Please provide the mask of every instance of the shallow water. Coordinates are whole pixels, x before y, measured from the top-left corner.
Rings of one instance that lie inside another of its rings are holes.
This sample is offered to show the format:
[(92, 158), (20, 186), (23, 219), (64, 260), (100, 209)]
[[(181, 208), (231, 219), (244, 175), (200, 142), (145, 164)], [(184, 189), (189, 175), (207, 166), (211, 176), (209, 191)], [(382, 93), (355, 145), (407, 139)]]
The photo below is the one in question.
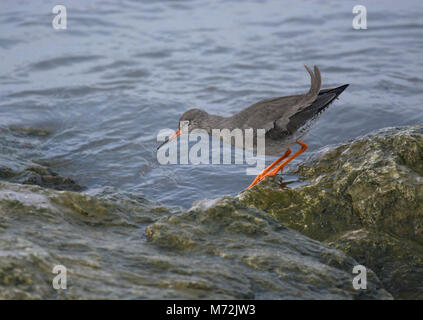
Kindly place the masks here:
[(305, 141), (309, 146), (309, 154), (330, 144), (336, 144), (382, 127), (422, 123), (423, 45), (423, 3), (419, 1), (366, 1), (368, 29), (358, 31), (351, 28), (353, 3), (345, 1), (265, 1), (226, 1), (158, 1), (141, 3), (129, 1), (61, 1), (67, 7), (68, 30), (56, 31), (51, 26), (53, 1), (0, 1), (0, 166), (21, 169), (34, 162), (47, 165), (63, 176), (67, 176), (88, 187), (87, 193), (101, 192), (106, 188), (119, 192), (145, 195), (167, 204), (189, 206), (196, 200), (237, 193), (248, 185), (254, 177), (245, 175), (246, 165), (178, 165), (162, 166), (157, 163), (155, 151), (157, 134), (160, 129), (176, 127), (179, 116), (188, 108), (199, 107), (213, 113), (229, 115), (263, 98), (302, 92), (308, 89), (309, 78), (302, 64), (318, 65), (322, 72), (324, 88), (350, 83), (349, 87), (321, 118)]

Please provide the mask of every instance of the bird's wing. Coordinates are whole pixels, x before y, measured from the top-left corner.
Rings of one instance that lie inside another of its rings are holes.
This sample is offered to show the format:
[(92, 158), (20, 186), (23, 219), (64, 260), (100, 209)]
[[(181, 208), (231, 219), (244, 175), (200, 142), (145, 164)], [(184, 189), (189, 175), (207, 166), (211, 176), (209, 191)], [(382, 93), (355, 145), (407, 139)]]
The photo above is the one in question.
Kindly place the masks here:
[(266, 132), (272, 130), (272, 135), (275, 135), (279, 131), (285, 131), (287, 130), (290, 117), (311, 105), (316, 99), (319, 93), (321, 86), (321, 77), (320, 72), (317, 66), (314, 67), (314, 72), (307, 66), (305, 66), (311, 78), (311, 85), (309, 91), (305, 94), (280, 97), (267, 99), (258, 102), (248, 107), (232, 117), (231, 120), (236, 127), (243, 128), (262, 128), (266, 130)]
[(323, 93), (317, 97), (317, 98), (310, 106), (303, 109), (289, 118), (289, 121), (287, 125), (287, 130), (290, 132), (295, 132), (304, 125), (310, 120), (317, 116), (325, 109), (326, 109), (329, 104), (333, 102), (337, 95), (336, 93)]
[[(312, 105), (316, 102), (321, 88), (321, 75), (317, 66), (314, 67), (314, 73), (308, 66), (304, 66), (309, 73), (311, 78), (311, 86), (309, 90), (306, 94), (302, 95), (283, 97), (278, 101), (278, 98), (266, 102), (276, 105), (271, 109), (275, 110), (280, 109), (280, 115), (274, 120), (266, 123), (263, 127), (266, 131), (266, 136), (272, 139), (279, 139), (288, 134), (293, 129), (292, 124), (292, 117), (297, 114), (302, 112)], [(324, 101), (321, 101), (317, 104), (324, 103)], [(280, 105), (278, 109), (278, 104)]]
[(303, 110), (313, 104), (316, 100), (318, 96), (321, 86), (321, 75), (319, 70), (317, 66), (314, 66), (314, 73), (308, 66), (304, 66), (309, 73), (311, 78), (311, 86), (308, 92), (300, 97), (296, 103), (292, 105), (285, 108), (283, 115), (274, 122), (274, 127), (282, 129), (287, 131), (288, 127), (289, 119), (295, 114)]

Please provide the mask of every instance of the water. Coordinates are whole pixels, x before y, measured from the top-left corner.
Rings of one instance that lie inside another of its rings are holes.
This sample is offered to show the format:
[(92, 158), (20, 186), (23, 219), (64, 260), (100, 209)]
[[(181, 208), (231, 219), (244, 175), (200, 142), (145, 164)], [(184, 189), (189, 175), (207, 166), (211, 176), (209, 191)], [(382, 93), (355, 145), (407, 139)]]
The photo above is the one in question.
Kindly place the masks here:
[(167, 204), (188, 207), (196, 200), (237, 193), (249, 185), (254, 177), (245, 175), (246, 165), (178, 165), (162, 166), (157, 163), (155, 151), (157, 131), (164, 128), (176, 128), (179, 116), (187, 109), (197, 107), (222, 115), (230, 115), (264, 98), (303, 92), (308, 89), (309, 78), (302, 64), (317, 65), (321, 68), (324, 88), (350, 83), (349, 87), (321, 118), (305, 141), (309, 145), (308, 154), (328, 145), (342, 142), (382, 127), (422, 123), (423, 45), (423, 3), (419, 1), (366, 1), (368, 29), (357, 31), (351, 27), (353, 2), (341, 1), (242, 1), (99, 1), (61, 1), (67, 7), (68, 29), (59, 31), (52, 28), (54, 1), (0, 1), (0, 166), (21, 169), (35, 162), (46, 165), (62, 175), (70, 177), (88, 188), (86, 192), (95, 194), (105, 189), (146, 196)]

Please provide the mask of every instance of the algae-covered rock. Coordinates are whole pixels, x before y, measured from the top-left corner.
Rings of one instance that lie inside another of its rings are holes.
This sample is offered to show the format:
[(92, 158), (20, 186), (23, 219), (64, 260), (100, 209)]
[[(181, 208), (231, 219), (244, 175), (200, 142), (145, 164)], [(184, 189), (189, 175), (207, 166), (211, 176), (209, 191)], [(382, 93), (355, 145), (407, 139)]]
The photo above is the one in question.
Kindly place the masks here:
[(391, 234), (380, 232), (371, 232), (365, 229), (358, 229), (360, 230), (349, 231), (328, 242), (329, 245), (342, 250), (349, 255), (354, 257), (362, 264), (371, 267), (385, 285), (386, 289), (395, 294), (396, 298), (413, 299), (423, 299), (422, 291), (419, 288), (422, 282), (423, 266), (423, 246), (413, 240), (409, 240), (395, 236)]
[[(423, 279), (422, 259), (423, 231), (423, 126), (385, 129), (334, 148), (301, 165), (295, 173), (307, 181), (307, 184), (296, 188), (281, 188), (274, 180), (268, 179), (251, 189), (241, 194), (241, 201), (270, 213), (274, 217), (288, 226), (314, 239), (327, 242), (342, 249), (363, 264), (371, 268), (379, 275), (386, 287), (397, 297), (423, 298), (423, 290), (421, 286)], [(344, 237), (352, 232), (363, 229), (360, 237)]]
[(28, 167), (24, 170), (19, 172), (13, 171), (12, 169), (5, 167), (0, 167), (0, 179), (6, 180), (6, 181), (32, 185), (37, 185), (42, 187), (47, 188), (58, 190), (75, 191), (81, 191), (86, 188), (80, 185), (70, 178), (66, 177), (62, 177), (55, 172), (50, 169), (45, 167), (32, 165)]
[(0, 128), (0, 132), (8, 131), (13, 133), (16, 135), (20, 136), (39, 137), (43, 137), (51, 135), (52, 131), (49, 129), (43, 128), (39, 128), (28, 126), (18, 126), (12, 125), (5, 128)]
[[(231, 197), (227, 197), (208, 204), (204, 202), (187, 212), (163, 218), (148, 227), (146, 231), (149, 241), (161, 248), (175, 252), (184, 260), (190, 260), (194, 263), (201, 263), (201, 270), (208, 270), (204, 274), (204, 296), (208, 292), (220, 292), (221, 298), (309, 299), (389, 298), (379, 285), (375, 276), (371, 273), (371, 288), (362, 291), (353, 289), (352, 282), (352, 271), (357, 262), (339, 251), (334, 250), (308, 238), (282, 225), (262, 211), (247, 207)], [(224, 289), (228, 285), (242, 288), (240, 292)], [(190, 269), (186, 271), (193, 276), (198, 277), (198, 271)], [(208, 257), (202, 263), (196, 257)]]
[[(41, 187), (0, 182), (0, 299), (50, 299), (143, 298), (147, 299), (168, 298), (217, 298), (372, 299), (387, 299), (391, 297), (374, 274), (369, 270), (367, 290), (354, 290), (352, 284), (352, 268), (358, 263), (341, 251), (322, 244), (285, 227), (263, 211), (247, 207), (234, 198), (226, 198), (209, 203), (203, 202), (188, 212), (175, 208), (165, 208), (146, 199), (114, 196), (101, 198), (78, 193), (45, 189)], [(57, 264), (67, 267), (67, 290), (54, 289), (52, 283), (54, 276), (53, 269)]]
[(84, 190), (86, 188), (70, 178), (61, 176), (50, 168), (48, 160), (39, 160), (46, 156), (41, 154), (42, 146), (47, 140), (52, 132), (52, 128), (42, 128), (12, 125), (4, 128), (0, 128), (0, 180), (24, 184), (37, 185), (43, 187), (57, 190), (78, 191)]
[[(149, 298), (160, 297), (160, 288), (154, 287), (154, 275), (163, 272), (163, 268), (155, 265), (167, 265), (168, 257), (163, 257), (145, 247), (144, 227), (164, 215), (176, 213), (174, 209), (170, 210), (139, 197), (135, 200), (107, 198), (98, 198), (78, 193), (56, 191), (34, 186), (0, 182), (0, 299), (48, 299), (65, 298), (69, 299), (114, 298)], [(58, 265), (67, 267), (67, 290), (57, 290), (53, 288), (52, 283), (54, 277), (53, 268)]]
[(0, 179), (8, 179), (13, 178), (16, 174), (12, 169), (5, 167), (0, 167)]

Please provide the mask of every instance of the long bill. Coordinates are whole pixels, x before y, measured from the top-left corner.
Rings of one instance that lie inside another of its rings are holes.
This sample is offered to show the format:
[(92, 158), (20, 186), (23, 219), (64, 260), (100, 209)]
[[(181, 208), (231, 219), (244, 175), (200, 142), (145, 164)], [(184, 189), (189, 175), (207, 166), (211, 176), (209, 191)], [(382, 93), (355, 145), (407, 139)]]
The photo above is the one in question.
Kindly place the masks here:
[(180, 135), (181, 134), (181, 130), (178, 129), (175, 133), (175, 134), (171, 136), (172, 137), (166, 139), (163, 143), (158, 146), (157, 149), (158, 150), (164, 145), (168, 142), (174, 139)]

